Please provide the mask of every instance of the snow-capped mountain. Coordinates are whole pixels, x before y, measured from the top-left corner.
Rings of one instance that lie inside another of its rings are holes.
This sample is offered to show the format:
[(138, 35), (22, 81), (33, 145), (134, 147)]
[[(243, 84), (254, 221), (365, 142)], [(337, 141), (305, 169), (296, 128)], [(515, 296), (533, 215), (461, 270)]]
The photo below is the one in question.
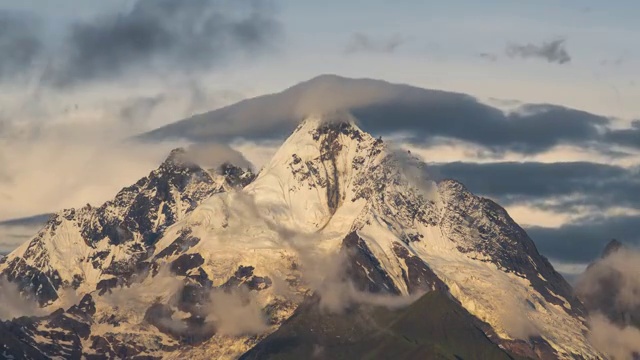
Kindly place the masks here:
[[(100, 207), (64, 211), (54, 216), (34, 238), (2, 260), (0, 272), (51, 310), (68, 303), (69, 299), (81, 299), (82, 317), (74, 306), (43, 318), (6, 322), (0, 329), (12, 333), (15, 339), (4, 348), (19, 355), (59, 356), (61, 348), (34, 344), (54, 336), (49, 328), (70, 328), (68, 317), (83, 324), (74, 341), (74, 351), (93, 357), (148, 357), (237, 358), (276, 331), (313, 296), (323, 308), (336, 312), (359, 302), (381, 304), (400, 299), (414, 299), (426, 291), (439, 292), (469, 314), (462, 316), (502, 351), (529, 358), (602, 358), (588, 343), (584, 309), (567, 283), (537, 251), (531, 240), (498, 204), (470, 193), (463, 185), (451, 179), (436, 183), (427, 179), (422, 164), (359, 129), (354, 119), (344, 113), (310, 117), (301, 123), (257, 176), (229, 164), (214, 173), (180, 160), (176, 151), (159, 168)], [(18, 333), (16, 321), (28, 322), (27, 330)]]
[(42, 306), (54, 303), (60, 296), (60, 290), (70, 287), (81, 293), (88, 293), (98, 288), (102, 291), (127, 281), (130, 276), (149, 264), (144, 262), (152, 253), (153, 245), (168, 227), (180, 220), (203, 200), (216, 193), (225, 191), (235, 186), (242, 186), (251, 181), (254, 175), (231, 165), (223, 165), (218, 172), (209, 172), (184, 159), (184, 150), (178, 149), (173, 151), (161, 166), (133, 185), (123, 189), (110, 201), (97, 208), (88, 205), (80, 209), (69, 209), (53, 215), (35, 237), (21, 246), (4, 259), (0, 271), (11, 281), (17, 282), (22, 290), (33, 294)]

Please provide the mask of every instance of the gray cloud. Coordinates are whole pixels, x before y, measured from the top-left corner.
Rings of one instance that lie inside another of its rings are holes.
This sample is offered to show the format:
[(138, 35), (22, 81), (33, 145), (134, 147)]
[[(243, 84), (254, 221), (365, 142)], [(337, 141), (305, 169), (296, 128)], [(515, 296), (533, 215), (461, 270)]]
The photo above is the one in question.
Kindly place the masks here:
[(227, 144), (211, 143), (201, 143), (189, 145), (182, 159), (194, 163), (206, 169), (218, 169), (223, 163), (229, 163), (244, 168), (251, 168), (252, 164), (239, 152), (231, 148)]
[[(232, 55), (252, 54), (269, 48), (279, 33), (280, 25), (276, 19), (270, 2), (253, 1), (207, 0), (175, 1), (169, 0), (136, 0), (130, 10), (72, 23), (68, 30), (68, 34), (54, 50), (46, 55), (48, 64), (43, 76), (45, 83), (60, 87), (69, 86), (88, 81), (109, 79), (136, 71), (180, 72), (191, 73), (207, 70), (225, 61)], [(26, 22), (17, 22), (14, 18), (4, 19), (0, 16), (0, 48), (3, 62), (0, 66), (9, 69), (13, 66), (25, 66), (38, 55), (38, 46), (42, 41)], [(9, 57), (4, 50), (5, 46), (8, 50), (15, 49)]]
[(368, 35), (357, 32), (358, 33), (353, 33), (345, 48), (345, 52), (348, 54), (362, 52), (389, 53), (395, 52), (398, 48), (404, 44), (406, 40), (401, 36), (397, 34), (385, 39), (375, 39)]
[(605, 217), (606, 216), (587, 217), (571, 223), (563, 225), (558, 228), (539, 227), (535, 226), (526, 228), (527, 232), (535, 242), (540, 252), (553, 259), (569, 262), (589, 262), (598, 257), (601, 251), (609, 240), (613, 238), (619, 239), (631, 244), (640, 245), (640, 234), (637, 229), (640, 222), (640, 216), (636, 215), (623, 216)]
[(478, 56), (480, 57), (488, 60), (494, 62), (498, 60), (498, 56), (497, 55), (492, 53), (488, 53), (484, 52), (485, 53), (480, 53)]
[(608, 247), (609, 252), (602, 258), (591, 264), (576, 282), (576, 292), (591, 314), (590, 323), (592, 330), (590, 337), (591, 342), (602, 351), (616, 359), (633, 359), (633, 353), (640, 354), (640, 296), (640, 265), (640, 252), (636, 249), (623, 246), (617, 249)]
[[(595, 210), (601, 210), (615, 206), (623, 206), (640, 209), (640, 169), (586, 162), (560, 162), (554, 163), (518, 162), (476, 163), (455, 162), (444, 164), (432, 164), (429, 168), (430, 174), (437, 174), (441, 177), (453, 178), (462, 182), (473, 192), (496, 199), (503, 204), (523, 203), (544, 209), (566, 211), (572, 211), (579, 207), (588, 206)], [(552, 200), (552, 204), (547, 203)]]
[(0, 279), (0, 305), (0, 320), (8, 320), (24, 316), (40, 316), (45, 315), (46, 312), (40, 308), (36, 302), (30, 299), (24, 297), (17, 285), (8, 281), (3, 275)]
[(408, 141), (423, 145), (442, 138), (457, 139), (485, 147), (495, 153), (510, 151), (532, 154), (548, 150), (559, 144), (571, 144), (579, 146), (596, 146), (602, 139), (602, 130), (611, 122), (608, 118), (581, 111), (553, 105), (523, 105), (515, 112), (506, 114), (501, 110), (481, 103), (471, 96), (457, 93), (424, 89), (369, 79), (349, 79), (331, 75), (324, 75), (292, 87), (280, 93), (250, 99), (221, 109), (198, 115), (153, 131), (144, 136), (145, 139), (185, 138), (197, 141), (228, 141), (235, 138), (262, 139), (282, 138), (291, 131), (306, 114), (348, 109), (357, 118), (363, 129), (377, 135), (395, 134), (405, 132)]
[(29, 16), (22, 13), (15, 13), (4, 11), (0, 11), (0, 79), (5, 78), (14, 78), (30, 71), (43, 50), (39, 25), (35, 18)]
[(594, 346), (599, 350), (608, 355), (613, 359), (634, 359), (638, 357), (635, 354), (640, 354), (640, 330), (631, 326), (619, 326), (609, 321), (606, 317), (599, 313), (596, 313), (589, 317), (589, 325), (592, 330), (589, 334), (589, 339)]
[(609, 141), (616, 144), (629, 147), (636, 148), (640, 148), (640, 120), (633, 120), (631, 128), (611, 130), (606, 133), (605, 138)]
[(612, 207), (624, 207), (640, 209), (640, 169), (585, 162), (569, 162), (547, 163), (527, 162), (473, 163), (455, 162), (446, 164), (431, 164), (428, 168), (429, 174), (444, 178), (453, 178), (462, 182), (474, 193), (490, 197), (505, 205), (521, 204), (536, 208), (564, 213), (585, 214), (592, 214), (556, 228), (552, 227), (529, 226), (527, 231), (542, 253), (556, 260), (567, 262), (588, 262), (597, 257), (607, 241), (614, 237), (631, 243), (640, 244), (640, 236), (638, 232), (640, 217), (636, 215), (620, 216), (606, 216), (603, 212)]
[(145, 122), (155, 108), (165, 100), (165, 94), (159, 94), (159, 95), (137, 98), (129, 101), (119, 109), (119, 119), (129, 122)]
[(530, 44), (516, 44), (514, 43), (507, 45), (506, 53), (509, 57), (534, 58), (543, 59), (550, 63), (564, 64), (571, 61), (571, 57), (565, 47), (565, 39), (558, 39), (545, 42), (539, 45), (528, 43)]

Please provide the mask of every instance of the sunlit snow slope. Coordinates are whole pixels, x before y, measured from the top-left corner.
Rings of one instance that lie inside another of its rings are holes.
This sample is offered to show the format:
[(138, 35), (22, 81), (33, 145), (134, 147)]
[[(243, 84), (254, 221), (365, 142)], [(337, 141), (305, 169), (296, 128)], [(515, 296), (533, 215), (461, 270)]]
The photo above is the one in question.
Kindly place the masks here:
[[(83, 353), (99, 353), (106, 342), (123, 344), (149, 356), (237, 357), (262, 339), (227, 330), (223, 318), (207, 307), (208, 292), (244, 288), (247, 292), (242, 298), (261, 309), (267, 319), (263, 335), (275, 331), (312, 290), (321, 296), (330, 296), (316, 287), (346, 278), (358, 293), (409, 295), (435, 290), (447, 293), (477, 319), (477, 324), (491, 340), (515, 354), (544, 358), (600, 358), (586, 338), (585, 312), (566, 282), (538, 252), (528, 235), (495, 202), (472, 195), (463, 185), (450, 179), (436, 183), (427, 179), (424, 165), (357, 128), (356, 121), (347, 114), (312, 116), (302, 122), (255, 179), (238, 169), (212, 174), (197, 167), (170, 161), (99, 209), (67, 210), (55, 216), (35, 238), (2, 260), (0, 271), (26, 291), (33, 291), (42, 305), (59, 306), (68, 290), (78, 298), (90, 293), (98, 311), (87, 320), (92, 334), (81, 341)], [(128, 291), (139, 300), (119, 302), (117, 310), (111, 310), (114, 301), (124, 298)]]

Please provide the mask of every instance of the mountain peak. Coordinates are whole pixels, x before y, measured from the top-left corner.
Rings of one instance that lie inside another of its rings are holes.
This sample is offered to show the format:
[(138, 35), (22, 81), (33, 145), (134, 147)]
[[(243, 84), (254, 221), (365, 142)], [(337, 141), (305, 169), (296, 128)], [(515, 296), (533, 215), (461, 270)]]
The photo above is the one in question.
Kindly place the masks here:
[(165, 160), (164, 163), (174, 163), (172, 164), (178, 163), (182, 161), (186, 153), (186, 149), (180, 147), (172, 150), (171, 151), (168, 156)]
[(340, 111), (335, 111), (320, 113), (313, 113), (307, 116), (293, 133), (292, 135), (304, 129), (309, 130), (313, 130), (323, 128), (332, 128), (336, 129), (347, 128), (352, 128), (356, 130), (361, 131), (359, 127), (356, 124), (357, 120), (352, 114), (347, 111)]
[(601, 257), (602, 258), (604, 258), (616, 252), (620, 249), (624, 247), (624, 244), (619, 241), (616, 239), (611, 239), (607, 244), (603, 250)]

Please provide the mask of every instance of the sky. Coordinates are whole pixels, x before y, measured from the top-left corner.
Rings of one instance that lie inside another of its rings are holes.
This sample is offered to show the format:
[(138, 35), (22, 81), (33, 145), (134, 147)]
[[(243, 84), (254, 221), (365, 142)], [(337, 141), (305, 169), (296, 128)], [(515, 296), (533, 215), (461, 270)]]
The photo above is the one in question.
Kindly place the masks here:
[[(482, 103), (507, 111), (526, 104), (556, 104), (591, 114), (536, 108), (532, 112), (554, 115), (522, 117), (529, 122), (515, 130), (494, 119), (483, 118), (477, 105), (465, 107), (466, 131), (407, 122), (397, 129), (377, 125), (403, 146), (422, 157), (436, 173), (461, 179), (472, 191), (498, 200), (528, 231), (542, 252), (565, 273), (579, 272), (612, 236), (631, 243), (640, 243), (635, 231), (640, 215), (638, 171), (640, 157), (640, 101), (640, 25), (634, 15), (640, 11), (636, 1), (605, 2), (592, 0), (540, 1), (368, 1), (366, 6), (356, 2), (326, 1), (112, 0), (0, 1), (0, 222), (104, 201), (158, 165), (172, 147), (186, 144), (179, 140), (148, 145), (122, 143), (122, 139), (247, 98), (277, 92), (322, 74), (337, 74), (345, 77), (378, 79), (420, 87), (469, 94)], [(276, 138), (236, 141), (231, 144), (259, 168), (279, 144)], [(29, 226), (0, 224), (0, 251), (8, 251), (29, 236)], [(487, 129), (512, 131), (507, 145), (493, 141)], [(417, 130), (429, 141), (399, 135)]]

